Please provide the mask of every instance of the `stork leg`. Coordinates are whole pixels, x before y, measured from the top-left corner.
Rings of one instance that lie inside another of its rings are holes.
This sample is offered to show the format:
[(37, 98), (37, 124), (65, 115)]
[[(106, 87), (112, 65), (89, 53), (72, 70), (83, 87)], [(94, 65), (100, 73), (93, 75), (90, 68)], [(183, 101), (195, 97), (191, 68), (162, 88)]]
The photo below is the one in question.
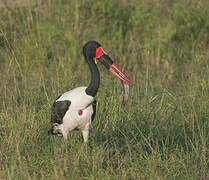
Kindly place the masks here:
[(88, 147), (88, 141), (89, 129), (87, 128), (86, 130), (85, 128), (82, 132), (83, 137), (86, 151), (87, 153)]

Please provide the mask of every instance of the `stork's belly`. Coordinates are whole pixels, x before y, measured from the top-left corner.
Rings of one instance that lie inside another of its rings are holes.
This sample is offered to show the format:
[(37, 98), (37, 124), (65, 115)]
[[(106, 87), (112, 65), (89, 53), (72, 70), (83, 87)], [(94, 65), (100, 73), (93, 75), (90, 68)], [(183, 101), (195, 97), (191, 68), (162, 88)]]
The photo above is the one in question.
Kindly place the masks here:
[(70, 108), (66, 113), (63, 119), (63, 123), (64, 127), (67, 131), (72, 131), (70, 130), (77, 129), (82, 130), (84, 129), (91, 124), (91, 117), (93, 113), (93, 109), (92, 106), (90, 106), (83, 110), (82, 109), (82, 114), (79, 114), (79, 110), (81, 109), (72, 109)]

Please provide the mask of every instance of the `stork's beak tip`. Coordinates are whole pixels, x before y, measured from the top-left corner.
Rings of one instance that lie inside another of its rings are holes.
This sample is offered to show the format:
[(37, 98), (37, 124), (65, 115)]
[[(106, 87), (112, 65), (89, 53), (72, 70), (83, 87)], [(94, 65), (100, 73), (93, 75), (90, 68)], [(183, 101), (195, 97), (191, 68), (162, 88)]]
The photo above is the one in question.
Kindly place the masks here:
[(129, 79), (117, 65), (113, 63), (110, 68), (109, 71), (114, 74), (114, 75), (120, 79), (126, 84), (130, 86), (131, 85), (132, 87), (133, 83), (132, 80)]

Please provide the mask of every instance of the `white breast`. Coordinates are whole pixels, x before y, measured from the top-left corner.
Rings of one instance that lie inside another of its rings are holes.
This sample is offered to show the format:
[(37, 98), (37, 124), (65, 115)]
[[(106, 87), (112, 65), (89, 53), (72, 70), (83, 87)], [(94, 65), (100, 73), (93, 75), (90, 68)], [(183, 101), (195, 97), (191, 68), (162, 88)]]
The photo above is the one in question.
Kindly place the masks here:
[[(87, 95), (85, 91), (87, 87), (78, 87), (61, 95), (56, 101), (62, 101), (67, 100), (71, 101), (71, 105), (70, 105), (68, 110), (63, 118), (63, 127), (66, 132), (70, 131), (76, 128), (81, 129), (86, 129), (91, 123), (91, 117), (93, 113), (93, 109), (92, 106), (87, 106), (94, 101), (94, 97)], [(82, 115), (79, 115), (77, 111), (82, 110)]]
[(72, 89), (72, 90), (65, 93), (60, 96), (56, 101), (62, 101), (67, 100), (71, 101), (71, 103), (70, 108), (75, 109), (82, 109), (87, 108), (85, 107), (94, 100), (94, 97), (93, 97), (89, 95), (87, 95), (85, 91), (87, 87), (77, 87), (79, 88)]

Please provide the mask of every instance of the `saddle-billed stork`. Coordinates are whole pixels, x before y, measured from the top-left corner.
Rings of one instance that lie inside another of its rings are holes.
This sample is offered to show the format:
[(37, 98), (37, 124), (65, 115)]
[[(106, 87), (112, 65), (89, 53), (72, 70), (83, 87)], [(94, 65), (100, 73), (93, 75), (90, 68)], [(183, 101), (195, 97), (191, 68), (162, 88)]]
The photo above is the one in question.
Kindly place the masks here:
[(88, 87), (78, 87), (63, 94), (56, 99), (52, 106), (51, 119), (51, 128), (50, 133), (55, 135), (62, 136), (66, 139), (69, 131), (76, 129), (81, 131), (84, 139), (84, 143), (87, 144), (90, 126), (93, 119), (94, 119), (96, 111), (96, 101), (95, 97), (99, 87), (100, 81), (100, 75), (99, 71), (97, 67), (97, 62), (101, 62), (105, 67), (117, 77), (122, 80), (126, 84), (131, 86), (132, 82), (122, 71), (116, 64), (114, 64), (110, 57), (104, 52), (101, 46), (98, 42), (94, 41), (88, 41), (83, 47), (83, 54), (91, 72), (91, 81)]

